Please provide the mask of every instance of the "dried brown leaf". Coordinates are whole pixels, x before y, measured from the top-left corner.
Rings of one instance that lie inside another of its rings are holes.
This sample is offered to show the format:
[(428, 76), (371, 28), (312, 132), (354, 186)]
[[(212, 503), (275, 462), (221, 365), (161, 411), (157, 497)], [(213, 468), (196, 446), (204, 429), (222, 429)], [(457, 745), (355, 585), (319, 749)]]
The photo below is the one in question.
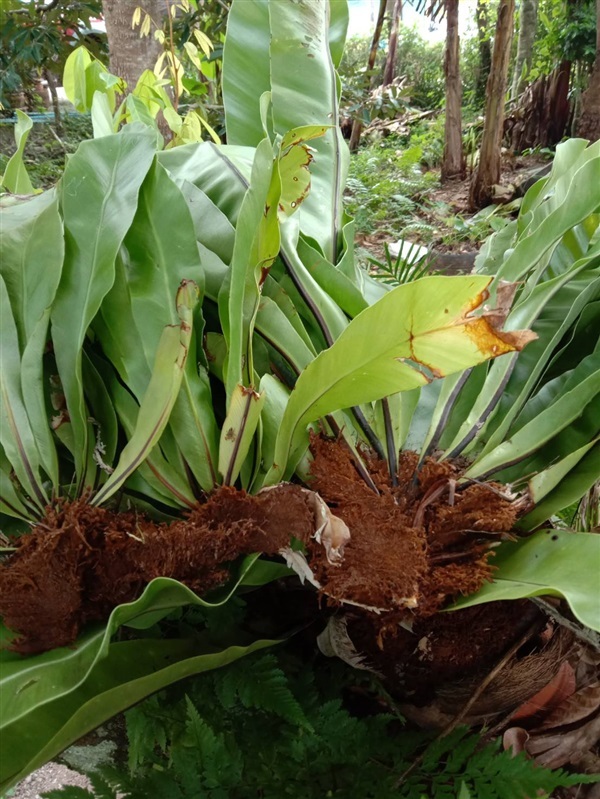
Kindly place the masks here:
[(594, 684), (582, 689), (571, 696), (557, 707), (538, 729), (538, 731), (544, 731), (553, 729), (557, 727), (568, 725), (581, 721), (600, 711), (600, 682)]
[(527, 752), (534, 757), (538, 764), (547, 768), (558, 768), (570, 763), (576, 764), (585, 752), (597, 744), (600, 737), (600, 715), (596, 715), (586, 723), (572, 730), (562, 730), (553, 734), (541, 735), (531, 735), (526, 746)]
[(540, 714), (552, 712), (559, 707), (574, 693), (576, 686), (574, 670), (568, 662), (564, 661), (561, 665), (559, 670), (550, 682), (516, 710), (511, 717), (511, 722), (525, 720), (535, 716), (539, 718)]

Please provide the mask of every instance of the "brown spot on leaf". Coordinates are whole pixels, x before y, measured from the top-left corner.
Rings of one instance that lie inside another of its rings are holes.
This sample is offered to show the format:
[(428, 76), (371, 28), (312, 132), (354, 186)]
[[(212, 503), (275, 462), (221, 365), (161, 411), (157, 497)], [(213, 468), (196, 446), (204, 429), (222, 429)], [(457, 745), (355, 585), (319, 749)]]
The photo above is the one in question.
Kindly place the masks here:
[(528, 343), (537, 339), (537, 335), (530, 330), (514, 331), (501, 331), (495, 328), (485, 315), (476, 319), (470, 320), (464, 327), (466, 333), (485, 357), (495, 357), (507, 353), (521, 350)]

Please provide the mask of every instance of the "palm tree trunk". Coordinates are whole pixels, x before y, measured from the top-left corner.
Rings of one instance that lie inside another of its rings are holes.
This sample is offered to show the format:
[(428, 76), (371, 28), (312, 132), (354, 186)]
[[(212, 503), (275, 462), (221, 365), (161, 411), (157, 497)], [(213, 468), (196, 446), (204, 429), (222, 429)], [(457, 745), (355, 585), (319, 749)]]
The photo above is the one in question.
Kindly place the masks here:
[[(372, 39), (367, 66), (367, 71), (372, 72), (375, 62), (385, 16), (386, 6), (386, 0), (380, 0), (378, 16)], [(360, 138), (362, 131), (362, 122), (358, 117), (353, 122), (349, 146), (350, 151), (353, 152), (357, 150), (360, 142)]]
[(386, 86), (391, 84), (395, 76), (396, 63), (397, 57), (398, 34), (402, 11), (402, 0), (395, 0), (391, 19), (390, 36), (382, 85)]
[(487, 0), (477, 0), (476, 13), (477, 32), (479, 55), (479, 70), (476, 81), (475, 93), (477, 101), (483, 104), (485, 97), (486, 86), (491, 67), (491, 47), (488, 26), (489, 21), (488, 12), (488, 4)]
[(465, 175), (465, 164), (463, 156), (462, 141), (461, 109), (462, 91), (460, 77), (459, 54), (459, 5), (458, 0), (446, 0), (447, 29), (445, 59), (446, 95), (445, 122), (445, 140), (443, 161), (441, 171), (441, 178), (443, 182), (453, 179), (463, 179)]
[(584, 138), (594, 141), (600, 139), (600, 0), (597, 0), (596, 4), (597, 22), (596, 53), (594, 67), (590, 79), (588, 87), (582, 96), (581, 101), (582, 110), (577, 126), (577, 135)]
[[(523, 90), (526, 84), (526, 76), (531, 68), (537, 24), (537, 0), (521, 0), (518, 43), (511, 88), (511, 100), (515, 100)], [(524, 66), (526, 71), (523, 76)]]
[(165, 0), (103, 0), (103, 14), (106, 26), (109, 48), (110, 71), (124, 80), (130, 91), (134, 88), (141, 74), (147, 69), (153, 69), (156, 61), (162, 52), (162, 46), (152, 35), (141, 37), (139, 27), (132, 29), (132, 19), (136, 7), (140, 7), (151, 16), (156, 25), (160, 26), (163, 18), (168, 10)]
[(62, 133), (62, 120), (58, 95), (57, 90), (57, 81), (51, 70), (45, 68), (42, 73), (48, 84), (54, 115), (55, 127), (58, 134)]
[(469, 204), (472, 210), (482, 208), (492, 200), (492, 187), (499, 182), (501, 163), (501, 144), (503, 131), (505, 100), (515, 5), (515, 0), (500, 0), (495, 34), (492, 66), (486, 88), (486, 108), (479, 163), (471, 183), (469, 198)]

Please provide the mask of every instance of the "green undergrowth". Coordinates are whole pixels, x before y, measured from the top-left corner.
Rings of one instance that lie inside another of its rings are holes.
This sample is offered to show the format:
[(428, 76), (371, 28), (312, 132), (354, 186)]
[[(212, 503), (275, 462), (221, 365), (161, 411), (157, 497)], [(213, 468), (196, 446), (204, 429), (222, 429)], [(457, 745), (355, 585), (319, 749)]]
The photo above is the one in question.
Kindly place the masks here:
[[(50, 123), (34, 123), (25, 148), (24, 161), (33, 186), (38, 189), (47, 189), (54, 185), (62, 176), (68, 155), (74, 153), (82, 141), (92, 138), (92, 126), (90, 117), (82, 115), (69, 115), (64, 117), (62, 131), (57, 133), (55, 126)], [(0, 176), (4, 171), (9, 159), (15, 150), (14, 129), (13, 124), (0, 124)]]
[(436, 198), (434, 191), (440, 188), (439, 167), (443, 150), (443, 140), (438, 139), (438, 120), (432, 123), (432, 134), (417, 133), (409, 138), (390, 137), (364, 146), (352, 156), (345, 197), (347, 210), (354, 218), (358, 234), (365, 236), (377, 234), (393, 238), (401, 238), (432, 246), (452, 247), (458, 243), (478, 244), (489, 235), (507, 224), (515, 210), (514, 206), (490, 206), (474, 216), (455, 213), (450, 202)]
[[(420, 120), (411, 126), (408, 134), (372, 139), (366, 136), (362, 147), (351, 158), (346, 194), (347, 209), (354, 218), (358, 235), (369, 236), (377, 233), (387, 237), (400, 238), (443, 249), (469, 244), (478, 247), (483, 240), (509, 223), (518, 210), (519, 201), (486, 207), (476, 214), (457, 213), (451, 198), (440, 198), (435, 191), (440, 188), (440, 171), (444, 148), (444, 114), (438, 114), (432, 118)], [(463, 142), (467, 164), (479, 145), (480, 132), (476, 122), (466, 121)], [(462, 184), (455, 184), (458, 192), (462, 190)]]
[[(277, 799), (288, 796), (297, 799), (321, 799), (326, 796), (352, 799), (519, 799), (548, 796), (557, 786), (576, 784), (578, 777), (537, 768), (522, 755), (515, 757), (501, 750), (500, 741), (482, 745), (480, 736), (461, 727), (440, 740), (409, 727), (395, 709), (393, 701), (371, 676), (315, 654), (300, 657), (289, 648), (253, 655), (221, 669), (176, 684), (142, 702), (125, 714), (129, 763), (121, 768), (105, 766), (89, 774), (93, 790), (69, 787), (43, 794), (48, 799), (188, 799)], [(221, 618), (222, 630), (240, 620), (244, 604), (238, 599), (233, 619)], [(203, 611), (188, 611), (178, 623), (200, 623)], [(402, 781), (401, 777), (420, 755), (419, 766)]]
[(423, 170), (420, 162), (422, 153), (419, 147), (400, 147), (397, 141), (391, 137), (381, 142), (364, 147), (351, 158), (349, 178), (347, 182), (346, 203), (349, 212), (355, 219), (357, 231), (364, 234), (370, 234), (379, 231), (395, 235), (408, 224), (419, 221), (419, 206), (432, 188), (438, 184), (438, 178), (434, 173)]

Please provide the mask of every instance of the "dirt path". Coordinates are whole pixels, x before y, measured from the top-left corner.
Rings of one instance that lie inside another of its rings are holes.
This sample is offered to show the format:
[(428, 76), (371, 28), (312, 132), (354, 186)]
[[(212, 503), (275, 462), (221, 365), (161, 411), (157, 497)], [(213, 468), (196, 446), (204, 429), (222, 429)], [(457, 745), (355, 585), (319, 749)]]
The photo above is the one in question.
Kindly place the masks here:
[(41, 794), (52, 790), (56, 790), (67, 785), (77, 786), (83, 788), (89, 788), (90, 784), (87, 778), (61, 764), (51, 762), (27, 777), (7, 795), (12, 799), (41, 799)]

